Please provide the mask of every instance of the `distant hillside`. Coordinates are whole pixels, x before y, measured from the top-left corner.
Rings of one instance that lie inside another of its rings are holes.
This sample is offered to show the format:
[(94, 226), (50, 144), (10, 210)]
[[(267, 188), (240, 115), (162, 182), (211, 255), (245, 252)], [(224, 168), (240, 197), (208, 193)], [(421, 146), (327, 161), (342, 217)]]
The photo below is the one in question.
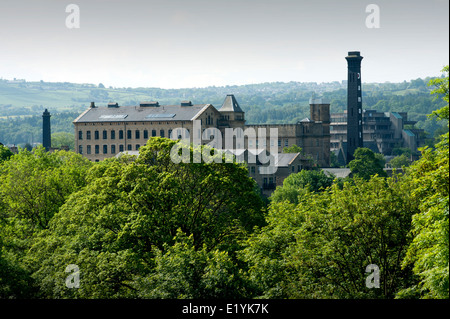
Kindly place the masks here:
[[(142, 101), (154, 100), (164, 104), (177, 104), (182, 100), (190, 100), (195, 103), (210, 103), (219, 108), (227, 94), (234, 94), (246, 114), (247, 123), (294, 123), (309, 116), (309, 98), (313, 95), (329, 98), (331, 102), (331, 112), (342, 112), (346, 107), (346, 85), (338, 82), (326, 83), (277, 82), (235, 86), (176, 89), (142, 88), (118, 88), (106, 87), (102, 84), (87, 84), (35, 82), (0, 80), (0, 142), (4, 143), (19, 144), (40, 142), (41, 137), (40, 128), (41, 114), (46, 107), (52, 114), (52, 126), (53, 132), (63, 131), (73, 133), (71, 122), (76, 116), (86, 109), (91, 101), (95, 101), (98, 106), (110, 102), (116, 102), (120, 105), (135, 105)], [(418, 121), (417, 126), (432, 134), (441, 127), (438, 122), (427, 119), (426, 115), (443, 106), (444, 102), (440, 99), (435, 101), (430, 94), (431, 88), (426, 85), (430, 78), (398, 83), (363, 83), (363, 108), (390, 111), (408, 112), (410, 119)]]

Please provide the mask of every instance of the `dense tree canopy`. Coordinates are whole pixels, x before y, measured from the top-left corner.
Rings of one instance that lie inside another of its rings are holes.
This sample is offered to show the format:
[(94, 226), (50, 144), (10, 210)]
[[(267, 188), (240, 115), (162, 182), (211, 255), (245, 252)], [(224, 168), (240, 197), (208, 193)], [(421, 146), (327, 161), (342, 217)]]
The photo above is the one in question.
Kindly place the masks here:
[(0, 163), (9, 159), (13, 154), (8, 148), (0, 144)]
[(334, 177), (327, 175), (323, 170), (310, 170), (312, 171), (303, 170), (298, 173), (289, 175), (283, 182), (283, 186), (276, 189), (271, 197), (271, 201), (277, 202), (286, 201), (297, 204), (301, 199), (300, 197), (306, 193), (304, 192), (317, 192), (325, 190), (333, 184)]
[[(247, 247), (243, 250), (242, 257), (249, 265), (249, 277), (259, 289), (262, 298), (392, 298), (399, 289), (407, 287), (411, 279), (411, 270), (401, 268), (401, 261), (410, 240), (408, 234), (412, 215), (417, 212), (417, 201), (411, 200), (412, 185), (397, 183), (395, 178), (374, 177), (368, 181), (360, 179), (345, 183), (342, 189), (336, 184), (327, 191), (316, 193), (307, 192), (296, 204), (281, 202), (272, 204), (269, 209), (268, 224), (248, 240)], [(370, 289), (366, 287), (366, 279), (369, 274), (365, 273), (366, 267), (371, 264), (378, 265), (380, 272), (380, 289)]]
[[(191, 164), (174, 164), (170, 158), (170, 151), (175, 142), (161, 138), (152, 138), (140, 151), (140, 156), (135, 160), (125, 157), (120, 160), (107, 161), (93, 168), (87, 178), (89, 182), (86, 187), (72, 195), (50, 222), (49, 228), (39, 236), (28, 257), (27, 261), (41, 287), (41, 293), (46, 297), (80, 297), (87, 298), (134, 297), (147, 294), (136, 290), (136, 286), (144, 285), (150, 296), (174, 296), (175, 292), (149, 287), (148, 282), (159, 283), (158, 279), (166, 275), (157, 273), (174, 271), (159, 263), (181, 250), (175, 239), (182, 232), (188, 236), (191, 250), (196, 250), (200, 260), (209, 256), (232, 268), (233, 251), (239, 246), (239, 239), (245, 238), (254, 226), (263, 224), (263, 203), (255, 188), (255, 182), (249, 178), (246, 168), (240, 164), (231, 163)], [(84, 285), (75, 291), (64, 289), (65, 267), (69, 264), (76, 264), (81, 269)], [(179, 295), (193, 296), (199, 293), (191, 290)], [(177, 260), (185, 258), (184, 254), (173, 258)], [(210, 292), (216, 297), (221, 294)]]
[(32, 151), (22, 150), (17, 154), (0, 164), (0, 294), (10, 292), (4, 297), (31, 297), (36, 291), (29, 271), (23, 261), (34, 241), (34, 237), (44, 230), (48, 228), (50, 221), (72, 193), (86, 185), (85, 175), (92, 164), (80, 155), (70, 152), (61, 151), (53, 153), (45, 152), (44, 148), (40, 147)]
[(411, 164), (411, 160), (404, 154), (397, 156), (390, 160), (389, 163), (392, 168), (401, 168), (407, 166), (408, 166)]
[[(358, 149), (350, 166), (354, 177), (339, 180), (319, 170), (301, 171), (286, 178), (282, 186), (277, 188), (267, 203), (261, 198), (259, 189), (243, 164), (226, 162), (220, 153), (215, 155), (219, 161), (192, 163), (198, 154), (212, 154), (207, 146), (186, 148), (190, 163), (176, 163), (172, 159), (177, 141), (152, 137), (136, 157), (127, 155), (94, 164), (76, 153), (63, 151), (48, 153), (41, 146), (30, 151), (22, 149), (16, 156), (0, 145), (0, 298), (331, 298), (449, 298), (449, 153), (448, 108), (447, 104), (432, 114), (448, 127), (434, 146), (421, 149), (420, 159), (404, 169), (402, 173), (387, 178), (383, 170), (384, 159), (365, 148)], [(447, 76), (430, 82), (437, 87), (433, 92), (448, 104), (448, 67)], [(75, 289), (68, 288), (66, 281), (73, 265), (79, 270), (80, 285)], [(422, 90), (424, 81), (412, 81), (404, 90)], [(398, 163), (411, 155), (407, 150), (397, 148)]]
[(382, 154), (376, 154), (371, 150), (367, 148), (357, 148), (354, 153), (354, 158), (348, 165), (351, 171), (354, 176), (368, 180), (374, 175), (383, 176), (387, 176), (383, 169), (385, 164)]
[[(408, 296), (412, 294), (418, 294), (424, 298), (449, 298), (449, 134), (448, 130), (439, 140), (434, 149), (426, 148), (422, 149), (422, 156), (420, 160), (414, 163), (407, 173), (410, 183), (417, 185), (415, 196), (420, 202), (420, 213), (413, 216), (412, 226), (412, 232), (414, 239), (409, 248), (403, 266), (414, 265), (414, 272), (419, 276), (420, 280), (418, 284), (403, 291), (399, 296)], [(432, 93), (441, 95), (444, 101), (449, 102), (449, 80), (448, 75), (449, 69), (447, 65), (443, 71), (447, 73), (446, 78), (432, 81), (429, 84), (438, 86)], [(447, 105), (432, 114), (446, 122), (448, 128), (449, 114)]]

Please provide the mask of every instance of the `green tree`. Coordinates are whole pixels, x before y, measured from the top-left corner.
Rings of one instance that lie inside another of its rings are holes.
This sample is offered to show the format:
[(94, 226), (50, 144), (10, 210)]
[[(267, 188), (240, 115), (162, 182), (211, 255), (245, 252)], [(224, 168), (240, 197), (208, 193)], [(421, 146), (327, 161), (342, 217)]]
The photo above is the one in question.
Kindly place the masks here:
[(27, 142), (26, 144), (25, 142), (24, 149), (25, 149), (29, 151), (32, 151), (33, 148), (31, 144)]
[(448, 106), (449, 100), (449, 66), (447, 65), (440, 71), (444, 73), (444, 77), (433, 79), (429, 81), (428, 86), (434, 86), (436, 87), (431, 93), (436, 95), (435, 99), (441, 97), (447, 104), (438, 110), (432, 112), (431, 116), (436, 117), (440, 120), (447, 120), (448, 122), (449, 116), (449, 104)]
[(412, 152), (410, 148), (406, 147), (405, 148), (401, 147), (397, 147), (392, 150), (392, 155), (397, 156), (403, 155), (407, 156), (411, 156), (412, 154)]
[[(414, 272), (419, 278), (418, 284), (402, 291), (398, 297), (407, 297), (418, 294), (423, 298), (434, 298), (449, 299), (449, 293), (449, 134), (447, 130), (433, 149), (426, 147), (421, 149), (422, 157), (411, 166), (407, 176), (412, 184), (417, 185), (415, 196), (420, 202), (420, 212), (413, 216), (413, 226), (412, 233), (414, 237), (413, 241), (408, 248), (407, 255), (404, 261), (404, 267), (413, 265)], [(449, 99), (448, 86), (448, 66), (443, 70), (447, 72), (447, 78), (430, 81), (431, 85), (440, 85), (437, 89), (432, 92), (435, 94), (444, 94), (443, 99), (448, 103)], [(448, 126), (449, 114), (448, 105), (436, 111), (432, 115), (446, 121)]]
[(282, 151), (284, 153), (301, 153), (303, 152), (302, 148), (294, 144), (295, 145), (293, 145), (289, 147), (284, 147)]
[(75, 139), (74, 134), (65, 132), (56, 132), (58, 133), (54, 133), (51, 135), (52, 145), (53, 148), (60, 148), (65, 146), (69, 148), (69, 150), (70, 150), (74, 151), (75, 145)]
[(411, 164), (411, 160), (404, 154), (403, 154), (393, 158), (389, 163), (393, 168), (400, 168), (409, 166)]
[[(412, 198), (413, 184), (398, 182), (396, 178), (373, 177), (368, 182), (358, 178), (344, 184), (342, 189), (334, 184), (328, 191), (316, 193), (307, 193), (297, 205), (285, 202), (271, 204), (267, 218), (268, 225), (253, 234), (247, 241), (246, 247), (241, 253), (241, 258), (248, 263), (248, 277), (258, 291), (257, 297), (272, 298), (393, 298), (396, 292), (411, 285), (412, 273), (410, 268), (401, 269), (401, 262), (410, 241), (409, 233), (412, 215), (417, 212), (418, 202)], [(366, 285), (366, 279), (369, 274), (365, 272), (367, 265), (376, 264), (380, 271), (380, 288), (369, 289)]]
[(17, 262), (11, 261), (5, 254), (2, 240), (2, 236), (0, 233), (0, 299), (34, 298), (36, 291), (33, 285), (33, 281), (31, 277), (28, 272), (24, 269), (22, 265)]
[(5, 161), (9, 159), (10, 157), (14, 155), (8, 148), (2, 145), (0, 145), (0, 164)]
[[(170, 152), (176, 141), (162, 138), (152, 138), (141, 148), (139, 157), (134, 159), (126, 156), (118, 160), (112, 159), (95, 165), (88, 176), (88, 185), (70, 197), (51, 221), (48, 230), (42, 232), (29, 254), (27, 262), (40, 286), (43, 297), (101, 298), (134, 297), (140, 296), (133, 281), (158, 282), (155, 278), (166, 278), (166, 273), (173, 271), (168, 268), (155, 269), (159, 262), (171, 259), (166, 253), (173, 246), (173, 252), (180, 252), (174, 240), (179, 229), (193, 240), (193, 246), (201, 258), (204, 254), (218, 250), (222, 253), (214, 257), (226, 264), (239, 246), (239, 241), (247, 236), (254, 226), (263, 224), (263, 203), (259, 194), (255, 192), (255, 181), (249, 177), (245, 166), (235, 163), (204, 163), (176, 164), (171, 160)], [(65, 268), (69, 263), (78, 265), (83, 274), (83, 285), (78, 289), (66, 289), (64, 284)], [(157, 294), (152, 287), (144, 286), (150, 296), (163, 296), (163, 287)], [(191, 157), (200, 150), (191, 149)], [(164, 273), (159, 277), (154, 271)]]
[(71, 152), (61, 151), (52, 153), (46, 152), (44, 148), (41, 146), (30, 151), (23, 149), (0, 168), (0, 195), (6, 209), (8, 218), (22, 220), (22, 228), (28, 225), (31, 230), (36, 228), (41, 229), (47, 228), (49, 221), (67, 199), (69, 195), (84, 186), (86, 173), (92, 163), (80, 155)]
[(24, 149), (0, 166), (0, 283), (0, 297), (11, 298), (33, 298), (36, 291), (31, 272), (23, 261), (38, 234), (48, 228), (49, 223), (53, 216), (65, 202), (70, 194), (84, 186), (86, 173), (92, 163), (78, 154), (63, 151), (52, 153), (45, 152), (44, 147), (39, 147), (30, 152)]
[(272, 202), (277, 202), (288, 201), (295, 204), (299, 203), (299, 196), (305, 195), (305, 192), (316, 192), (323, 191), (333, 184), (334, 176), (329, 176), (321, 170), (303, 170), (298, 173), (289, 175), (283, 182), (283, 186), (276, 189), (270, 198)]
[(337, 155), (332, 151), (330, 153), (330, 167), (334, 168), (338, 168), (341, 167), (340, 163), (339, 163)]
[(139, 297), (144, 298), (153, 298), (174, 299), (187, 298), (192, 299), (207, 298), (235, 298), (244, 297), (247, 295), (245, 283), (242, 274), (227, 252), (221, 251), (217, 249), (209, 250), (205, 245), (200, 249), (195, 248), (193, 235), (188, 236), (179, 230), (175, 239), (174, 245), (169, 247), (166, 243), (163, 250), (155, 249), (155, 267), (151, 274), (145, 277), (139, 277), (135, 278), (133, 287), (138, 291)]
[(376, 154), (371, 150), (367, 148), (357, 148), (354, 153), (354, 158), (348, 165), (353, 175), (353, 176), (368, 180), (373, 176), (376, 175), (384, 177), (387, 176), (384, 170), (384, 159), (381, 154)]

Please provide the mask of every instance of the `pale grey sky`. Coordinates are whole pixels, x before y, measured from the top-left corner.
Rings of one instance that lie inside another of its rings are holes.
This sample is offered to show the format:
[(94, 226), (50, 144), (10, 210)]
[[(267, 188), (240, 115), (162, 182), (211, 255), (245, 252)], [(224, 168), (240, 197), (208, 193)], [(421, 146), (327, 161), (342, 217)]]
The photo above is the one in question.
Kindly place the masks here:
[[(362, 82), (395, 82), (440, 74), (442, 67), (449, 63), (449, 0), (443, 0), (193, 0), (0, 0), (0, 77), (5, 79), (22, 78), (31, 81), (36, 80), (102, 84), (118, 87), (157, 87), (168, 88), (216, 86), (280, 81), (323, 82), (340, 81), (346, 78), (346, 53), (358, 49), (364, 57), (362, 64)], [(70, 4), (77, 4), (80, 9), (80, 29), (66, 28), (66, 7)], [(366, 6), (373, 3), (380, 7), (380, 28), (366, 28)]]

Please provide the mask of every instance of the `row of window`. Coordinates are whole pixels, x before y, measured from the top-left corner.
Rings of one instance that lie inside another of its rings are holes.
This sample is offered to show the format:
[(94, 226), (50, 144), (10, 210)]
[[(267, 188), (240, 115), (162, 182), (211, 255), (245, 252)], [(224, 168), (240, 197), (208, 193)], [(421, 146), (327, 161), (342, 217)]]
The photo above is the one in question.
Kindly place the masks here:
[[(249, 139), (248, 141), (249, 147), (253, 147), (253, 140)], [(289, 142), (287, 138), (285, 141), (284, 139), (284, 146), (289, 146)], [(282, 145), (282, 140), (280, 139), (278, 139), (278, 147), (281, 147)], [(254, 146), (258, 147), (259, 145), (259, 140), (257, 139), (256, 138), (255, 143), (256, 145)], [(274, 140), (270, 140), (270, 146), (274, 146)], [(263, 146), (267, 146), (267, 141), (265, 140), (263, 140)]]
[[(117, 152), (116, 145), (110, 145), (110, 147), (107, 146), (109, 145), (102, 145), (102, 154), (110, 154), (115, 155)], [(86, 145), (86, 154), (100, 154), (100, 145), (94, 145), (94, 147), (92, 150), (92, 145)], [(84, 154), (84, 150), (83, 145), (79, 145), (78, 149), (78, 153), (80, 154)], [(124, 152), (125, 148), (123, 144), (122, 144), (118, 146), (119, 152)], [(127, 151), (132, 151), (133, 149), (133, 145), (129, 144), (128, 143), (127, 147)], [(139, 150), (140, 146), (141, 145), (137, 144), (134, 146), (135, 150)]]
[[(134, 139), (141, 139), (141, 130), (134, 130)], [(86, 140), (92, 140), (91, 130), (85, 131), (85, 136)], [(127, 139), (133, 139), (133, 130), (126, 130)], [(109, 139), (116, 139), (116, 131), (111, 129)], [(118, 130), (118, 139), (124, 139), (124, 130)], [(99, 141), (100, 137), (100, 133), (97, 129), (94, 133), (94, 139)], [(102, 135), (102, 139), (108, 139), (108, 131), (103, 129)], [(143, 138), (148, 140), (149, 136), (149, 131), (144, 129), (143, 134)], [(83, 131), (79, 130), (78, 133), (78, 139), (82, 141), (84, 137), (83, 135)], [(159, 132), (159, 137), (165, 137), (165, 130), (161, 129)], [(157, 130), (151, 130), (151, 136), (153, 137), (157, 136)], [(168, 129), (168, 136), (170, 136), (172, 130)]]
[[(256, 172), (256, 168), (255, 166), (251, 166), (250, 169), (251, 174), (255, 174)], [(300, 172), (302, 169), (302, 165), (297, 165), (297, 172)], [(291, 167), (291, 171), (294, 172), (295, 172), (295, 167), (296, 169), (295, 165), (292, 165)]]
[[(134, 130), (134, 139), (141, 139), (141, 130)], [(133, 139), (133, 130), (127, 130), (127, 139)], [(124, 131), (119, 129), (118, 136), (119, 140), (124, 139)], [(111, 129), (110, 134), (110, 139), (116, 139), (116, 131)], [(143, 134), (143, 138), (148, 140), (149, 136), (149, 131), (144, 129)], [(96, 130), (94, 133), (94, 139), (99, 141), (100, 137), (100, 133)], [(101, 137), (105, 140), (108, 139), (108, 131), (104, 130)], [(86, 132), (86, 140), (91, 140), (91, 131), (87, 130)], [(78, 139), (83, 141), (83, 131), (78, 131)], [(165, 130), (160, 129), (159, 134), (160, 137), (165, 137)], [(157, 136), (157, 131), (152, 129), (151, 134), (152, 138)], [(211, 136), (212, 140), (212, 133), (210, 133), (210, 129), (206, 129), (207, 136)], [(283, 142), (280, 138), (278, 141), (278, 146), (281, 147)], [(284, 140), (284, 146), (289, 146), (288, 139)], [(249, 139), (249, 146), (253, 148), (253, 141)], [(178, 138), (182, 137), (180, 130), (177, 131)], [(270, 146), (274, 146), (274, 141), (270, 139)], [(168, 136), (170, 136), (173, 130), (169, 129), (168, 132)], [(263, 140), (264, 146), (266, 146), (266, 142), (267, 141)], [(256, 147), (258, 147), (258, 140), (256, 140)], [(197, 136), (200, 138), (200, 131)], [(240, 134), (240, 131), (238, 131), (238, 138)], [(186, 129), (188, 133), (188, 135), (190, 130)]]
[[(282, 147), (283, 141), (284, 140), (278, 139), (278, 147)], [(284, 146), (287, 147), (289, 146), (289, 141), (290, 140), (286, 139), (284, 141)], [(249, 145), (249, 147), (253, 147), (253, 142), (250, 138), (248, 141)], [(316, 139), (316, 146), (320, 146), (320, 140), (318, 139)], [(274, 140), (270, 140), (270, 146), (274, 146)], [(263, 146), (265, 147), (267, 143), (266, 140), (263, 140)], [(254, 146), (258, 147), (259, 145), (258, 141), (260, 140), (256, 139), (256, 145)], [(312, 144), (311, 146), (313, 146)]]

